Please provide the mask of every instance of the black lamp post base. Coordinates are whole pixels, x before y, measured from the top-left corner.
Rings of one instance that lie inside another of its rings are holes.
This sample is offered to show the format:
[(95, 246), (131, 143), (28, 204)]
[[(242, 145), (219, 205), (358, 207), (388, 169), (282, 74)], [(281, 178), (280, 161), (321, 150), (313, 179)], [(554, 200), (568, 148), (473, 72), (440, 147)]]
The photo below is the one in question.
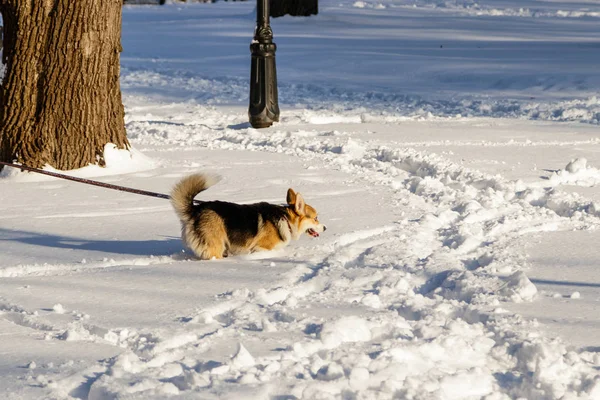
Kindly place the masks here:
[(276, 74), (275, 55), (276, 47), (275, 43), (251, 43), (250, 48), (252, 54), (251, 63), (250, 100), (248, 115), (250, 123), (254, 128), (263, 128), (271, 126), (275, 122), (279, 121), (279, 115), (277, 81)]
[(271, 126), (272, 126), (273, 122), (278, 122), (273, 120), (270, 117), (261, 115), (262, 116), (257, 116), (253, 117), (251, 116), (249, 120), (251, 125), (254, 129), (258, 129), (267, 128)]

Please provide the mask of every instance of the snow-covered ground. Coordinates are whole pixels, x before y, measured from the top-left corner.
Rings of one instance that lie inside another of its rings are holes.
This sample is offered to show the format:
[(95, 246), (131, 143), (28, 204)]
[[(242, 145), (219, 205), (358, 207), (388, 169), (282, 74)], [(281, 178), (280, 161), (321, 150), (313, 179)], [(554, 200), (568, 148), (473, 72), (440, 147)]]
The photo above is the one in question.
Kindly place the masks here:
[(280, 251), (214, 261), (196, 261), (181, 245), (178, 222), (168, 202), (4, 169), (0, 181), (0, 390), (7, 399), (160, 399), (169, 397), (219, 399), (600, 399), (600, 162), (599, 2), (427, 0), (342, 1), (321, 3), (319, 17), (274, 19), (282, 122), (256, 131), (247, 122), (248, 79), (254, 19), (252, 2), (124, 7), (122, 81), (128, 135), (136, 150), (131, 157), (108, 147), (107, 170), (91, 167), (72, 173), (120, 185), (167, 193), (176, 181), (190, 172), (206, 171), (219, 173), (224, 179), (199, 197), (241, 202), (283, 202), (288, 186), (300, 191), (329, 228), (319, 239), (305, 238)]

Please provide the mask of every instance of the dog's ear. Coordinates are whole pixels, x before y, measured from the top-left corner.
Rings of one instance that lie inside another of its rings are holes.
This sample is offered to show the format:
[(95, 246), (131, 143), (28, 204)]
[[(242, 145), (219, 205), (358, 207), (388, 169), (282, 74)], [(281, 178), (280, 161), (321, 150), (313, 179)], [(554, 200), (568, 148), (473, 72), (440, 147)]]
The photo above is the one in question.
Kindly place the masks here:
[(295, 210), (298, 215), (305, 215), (305, 202), (301, 194), (300, 193), (296, 193), (294, 207)]
[(296, 194), (292, 188), (289, 188), (287, 194), (287, 201), (288, 205), (294, 205), (296, 200)]
[(299, 215), (304, 215), (305, 213), (305, 203), (303, 198), (301, 194), (293, 191), (295, 190), (289, 188), (287, 194), (287, 201), (288, 205), (290, 205), (294, 207), (295, 212)]

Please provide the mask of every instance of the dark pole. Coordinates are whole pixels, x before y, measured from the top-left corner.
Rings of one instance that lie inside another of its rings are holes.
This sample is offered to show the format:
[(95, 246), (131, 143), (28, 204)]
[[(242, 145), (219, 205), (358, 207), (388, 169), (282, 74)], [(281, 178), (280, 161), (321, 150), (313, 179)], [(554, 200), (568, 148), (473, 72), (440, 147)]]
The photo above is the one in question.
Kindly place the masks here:
[(248, 112), (250, 124), (255, 128), (263, 128), (271, 126), (273, 122), (279, 121), (278, 93), (277, 84), (275, 58), (276, 46), (273, 42), (273, 33), (269, 23), (269, 0), (257, 0), (257, 25), (255, 31), (254, 40), (250, 46), (251, 54), (251, 74), (249, 108)]

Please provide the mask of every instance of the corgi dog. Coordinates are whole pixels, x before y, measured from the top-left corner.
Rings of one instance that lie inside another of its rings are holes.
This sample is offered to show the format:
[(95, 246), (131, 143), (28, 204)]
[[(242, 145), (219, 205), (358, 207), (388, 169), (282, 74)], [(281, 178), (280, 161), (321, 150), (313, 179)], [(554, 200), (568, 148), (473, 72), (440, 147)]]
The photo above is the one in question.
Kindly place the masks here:
[(301, 194), (290, 188), (287, 193), (287, 205), (277, 205), (264, 202), (245, 205), (221, 201), (194, 201), (194, 197), (219, 181), (218, 177), (202, 174), (195, 174), (184, 178), (174, 186), (170, 196), (172, 205), (181, 222), (183, 243), (201, 259), (220, 259), (231, 255), (244, 254), (281, 248), (289, 244), (292, 239), (297, 240), (304, 233), (317, 238), (327, 227), (319, 222), (316, 210), (305, 202)]

